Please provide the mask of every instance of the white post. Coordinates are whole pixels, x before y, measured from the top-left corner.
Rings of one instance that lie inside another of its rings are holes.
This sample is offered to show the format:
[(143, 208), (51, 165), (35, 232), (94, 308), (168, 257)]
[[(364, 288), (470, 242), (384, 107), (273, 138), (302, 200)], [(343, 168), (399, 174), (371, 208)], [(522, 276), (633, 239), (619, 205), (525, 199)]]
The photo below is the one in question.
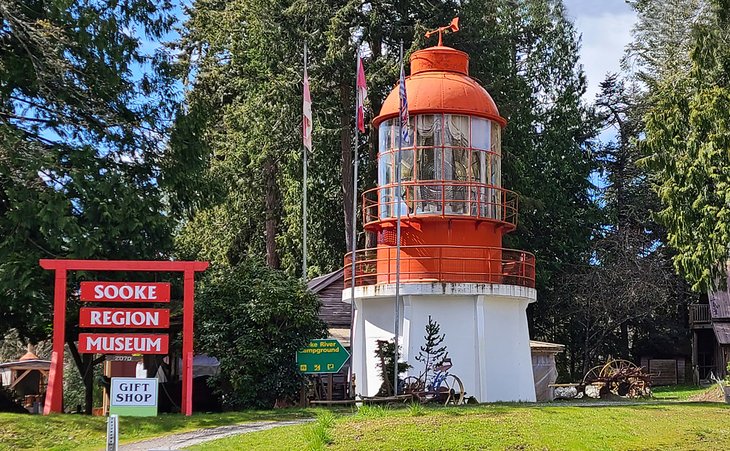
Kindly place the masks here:
[[(302, 277), (306, 282), (307, 279), (307, 174), (308, 158), (307, 147), (303, 145), (303, 227), (302, 244), (303, 248)], [(305, 41), (304, 48), (304, 62), (305, 72), (308, 62), (307, 45)]]
[[(351, 316), (350, 339), (350, 347), (353, 351), (353, 333), (354, 323), (355, 301), (356, 265), (357, 235), (357, 196), (359, 160), (358, 155), (359, 134), (358, 117), (358, 95), (359, 97), (357, 82), (359, 67), (359, 49), (356, 58), (355, 85), (355, 129), (353, 173), (352, 209), (351, 244)], [(353, 353), (351, 353), (350, 362), (350, 379), (347, 386), (351, 387), (352, 379), (352, 357)], [(353, 397), (352, 393), (349, 394)]]
[[(395, 301), (394, 348), (394, 372), (393, 387), (394, 395), (398, 395), (398, 357), (400, 318), (400, 267), (401, 235), (402, 191), (401, 169), (402, 163), (402, 155), (403, 127), (409, 124), (403, 124), (402, 117), (402, 110), (399, 115), (399, 141), (398, 150), (396, 158), (396, 180), (397, 184), (396, 203), (396, 271), (395, 294)], [(401, 71), (403, 71), (403, 43), (401, 39), (400, 48), (400, 57)], [(405, 76), (401, 82), (405, 83)]]

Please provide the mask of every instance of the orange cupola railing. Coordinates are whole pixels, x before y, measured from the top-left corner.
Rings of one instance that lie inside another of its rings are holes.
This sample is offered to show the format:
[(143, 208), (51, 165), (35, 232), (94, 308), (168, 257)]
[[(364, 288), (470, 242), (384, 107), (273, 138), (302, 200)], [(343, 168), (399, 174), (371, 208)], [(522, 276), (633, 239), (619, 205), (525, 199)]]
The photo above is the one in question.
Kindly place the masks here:
[[(378, 185), (363, 194), (363, 222), (366, 230), (377, 233), (377, 248), (356, 251), (356, 286), (395, 282), (396, 220), (401, 219), (401, 283), (416, 281), (498, 283), (534, 287), (534, 256), (526, 252), (502, 249), (502, 235), (516, 229), (518, 208), (517, 194), (502, 187), (501, 166), (501, 129), (507, 124), (488, 92), (469, 76), (469, 56), (464, 52), (440, 45), (414, 52), (410, 58), (411, 74), (406, 80), (410, 119), (408, 123), (410, 142), (401, 147), (401, 190), (395, 180), (399, 130), (399, 90), (397, 86), (389, 94), (373, 124), (378, 129)], [(351, 257), (349, 253), (345, 258), (345, 284), (350, 285)]]

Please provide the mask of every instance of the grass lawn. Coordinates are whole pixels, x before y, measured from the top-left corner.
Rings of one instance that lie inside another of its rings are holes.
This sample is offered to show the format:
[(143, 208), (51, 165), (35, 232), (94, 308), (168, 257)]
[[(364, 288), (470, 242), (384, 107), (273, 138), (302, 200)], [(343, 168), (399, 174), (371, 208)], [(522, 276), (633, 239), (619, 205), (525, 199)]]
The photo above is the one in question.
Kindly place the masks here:
[[(55, 415), (47, 416), (0, 413), (0, 450), (34, 449), (53, 450), (94, 450), (103, 449), (106, 435), (106, 417), (94, 417), (79, 415)], [(191, 417), (170, 414), (152, 418), (140, 418), (124, 417), (120, 418), (120, 442), (128, 442), (197, 429), (255, 421), (278, 420), (311, 417), (313, 411), (302, 409), (282, 409), (269, 411), (251, 411), (216, 414), (196, 414)]]
[(711, 390), (717, 390), (717, 386), (705, 387), (705, 388), (694, 385), (678, 385), (674, 386), (670, 386), (652, 387), (652, 391), (654, 399), (659, 400), (675, 400), (684, 401), (694, 396), (699, 395)]
[(204, 444), (192, 449), (201, 450), (259, 449), (266, 450), (297, 449), (368, 450), (475, 450), (479, 449), (560, 450), (645, 450), (730, 449), (730, 407), (720, 403), (661, 403), (618, 406), (602, 406), (581, 407), (565, 405), (484, 405), (459, 408), (426, 408), (419, 406), (401, 409), (366, 408), (353, 415), (324, 414), (317, 423), (283, 428), (236, 436)]

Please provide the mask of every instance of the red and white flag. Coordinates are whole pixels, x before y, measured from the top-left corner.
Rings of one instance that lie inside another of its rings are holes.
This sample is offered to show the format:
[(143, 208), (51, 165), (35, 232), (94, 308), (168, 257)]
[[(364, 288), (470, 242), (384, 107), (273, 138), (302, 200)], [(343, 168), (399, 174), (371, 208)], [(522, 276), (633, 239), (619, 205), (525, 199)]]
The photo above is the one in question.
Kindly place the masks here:
[(361, 57), (358, 53), (357, 67), (356, 88), (357, 93), (356, 96), (356, 117), (357, 127), (360, 132), (365, 133), (364, 105), (367, 95), (367, 91), (365, 75)]
[(310, 151), (312, 150), (312, 107), (309, 82), (306, 64), (305, 63), (304, 71), (303, 94), (303, 141), (304, 147)]

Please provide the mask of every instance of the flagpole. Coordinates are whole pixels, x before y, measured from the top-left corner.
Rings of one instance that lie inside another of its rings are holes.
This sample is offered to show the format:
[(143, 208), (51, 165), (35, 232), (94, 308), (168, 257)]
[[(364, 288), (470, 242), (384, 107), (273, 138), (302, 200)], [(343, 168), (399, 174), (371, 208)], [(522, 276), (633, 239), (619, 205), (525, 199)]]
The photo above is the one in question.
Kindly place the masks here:
[[(403, 114), (400, 110), (399, 119), (399, 138), (398, 150), (396, 158), (396, 180), (397, 184), (396, 203), (396, 213), (397, 217), (396, 222), (396, 270), (395, 293), (395, 313), (394, 336), (394, 372), (393, 387), (394, 395), (398, 396), (398, 360), (399, 354), (398, 350), (399, 344), (400, 314), (400, 280), (401, 234), (401, 215), (402, 183), (401, 176), (402, 156), (403, 134)], [(400, 46), (400, 59), (401, 71), (403, 74), (403, 42), (401, 39)], [(403, 103), (401, 98), (400, 108), (402, 111)], [(401, 83), (405, 83), (405, 77), (402, 77)]]
[[(302, 234), (303, 257), (302, 264), (302, 277), (306, 282), (307, 278), (307, 176), (308, 156), (306, 144), (303, 147), (303, 211), (302, 215), (303, 219)], [(307, 69), (308, 61), (307, 44), (305, 40), (304, 47), (304, 61), (305, 75)]]
[[(353, 338), (354, 324), (355, 302), (356, 264), (357, 236), (357, 198), (358, 176), (359, 158), (358, 154), (359, 134), (359, 95), (358, 78), (360, 66), (359, 48), (356, 55), (355, 88), (355, 131), (353, 172), (352, 211), (351, 246), (351, 315), (350, 340), (350, 348), (353, 349)], [(352, 356), (355, 353), (351, 353), (350, 372), (350, 391), (352, 388)], [(352, 392), (349, 396), (353, 397)]]

